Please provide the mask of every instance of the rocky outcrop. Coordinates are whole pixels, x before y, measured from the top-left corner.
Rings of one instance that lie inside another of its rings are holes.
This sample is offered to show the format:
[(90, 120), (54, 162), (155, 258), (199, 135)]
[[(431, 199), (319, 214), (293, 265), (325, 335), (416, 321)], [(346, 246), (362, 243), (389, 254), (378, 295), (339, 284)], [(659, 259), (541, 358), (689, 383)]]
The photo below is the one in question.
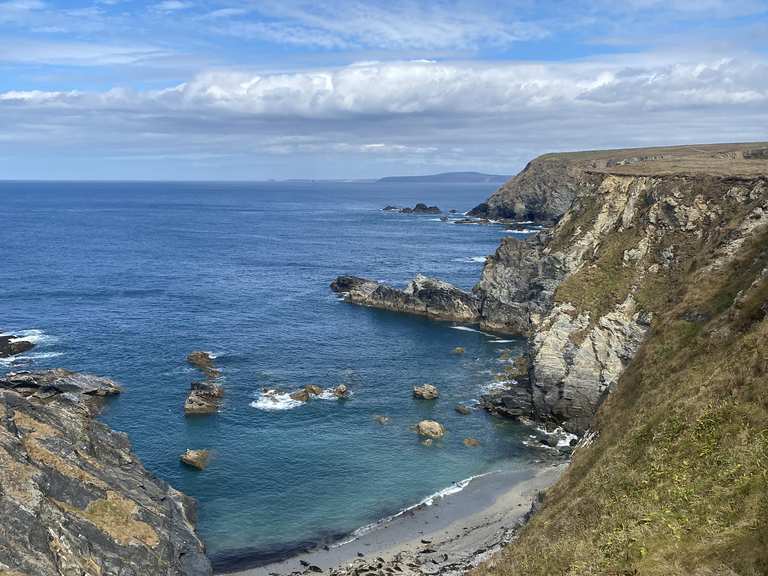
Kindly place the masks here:
[(435, 319), (465, 322), (475, 322), (479, 320), (481, 302), (476, 296), (443, 281), (419, 275), (402, 290), (385, 284), (363, 278), (351, 276), (340, 276), (331, 285), (332, 290), (343, 295), (346, 301), (357, 304), (394, 311), (422, 315)]
[(442, 438), (445, 434), (445, 428), (439, 422), (430, 420), (422, 420), (417, 425), (416, 430), (419, 435), (432, 439)]
[(204, 449), (187, 449), (180, 457), (180, 461), (186, 465), (202, 471), (207, 467), (209, 459), (209, 451)]
[(0, 574), (32, 574), (36, 576), (146, 574), (201, 576), (212, 573), (201, 542), (194, 531), (195, 506), (193, 501), (146, 471), (133, 453), (126, 435), (112, 431), (93, 417), (99, 397), (116, 393), (120, 388), (109, 379), (61, 370), (13, 373), (0, 380), (0, 560)]
[(442, 212), (440, 208), (436, 206), (429, 206), (423, 203), (417, 203), (413, 208), (407, 207), (385, 206), (384, 211), (392, 211), (407, 214), (439, 214)]
[(437, 399), (439, 396), (439, 392), (438, 388), (431, 384), (425, 384), (421, 386), (415, 386), (413, 389), (413, 394), (414, 398), (429, 400)]
[(215, 367), (213, 357), (210, 353), (202, 351), (193, 351), (187, 357), (188, 362), (199, 369), (205, 375), (206, 380), (192, 382), (189, 392), (184, 404), (184, 412), (188, 415), (202, 415), (215, 413), (219, 410), (224, 393), (224, 389), (217, 381), (221, 374), (220, 370)]
[(29, 350), (34, 347), (34, 343), (17, 336), (11, 335), (0, 335), (0, 358), (3, 358), (19, 354)]

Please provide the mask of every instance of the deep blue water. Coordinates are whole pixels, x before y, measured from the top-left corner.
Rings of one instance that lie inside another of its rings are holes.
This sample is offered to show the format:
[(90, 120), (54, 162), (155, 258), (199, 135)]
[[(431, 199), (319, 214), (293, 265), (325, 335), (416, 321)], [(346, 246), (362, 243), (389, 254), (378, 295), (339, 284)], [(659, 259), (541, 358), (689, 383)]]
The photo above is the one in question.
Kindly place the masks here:
[[(102, 420), (130, 435), (136, 452), (149, 470), (199, 500), (199, 530), (215, 560), (222, 564), (242, 554), (261, 555), (304, 543), (321, 542), (398, 511), (459, 480), (500, 467), (518, 466), (537, 455), (521, 443), (529, 432), (521, 426), (492, 418), (480, 411), (464, 417), (453, 411), (456, 402), (473, 402), (499, 369), (498, 351), (523, 345), (425, 319), (356, 307), (340, 302), (327, 286), (337, 274), (354, 273), (401, 285), (419, 272), (441, 277), (468, 289), (480, 278), (481, 257), (494, 251), (505, 231), (500, 227), (451, 225), (430, 216), (390, 214), (379, 209), (386, 204), (413, 205), (417, 200), (465, 211), (493, 192), (487, 185), (318, 183), (5, 183), (0, 183), (2, 266), (0, 270), (0, 330), (39, 330), (40, 346), (18, 361), (14, 368), (59, 366), (106, 375), (120, 381), (126, 392), (106, 405)], [(182, 407), (190, 384), (198, 375), (184, 360), (196, 348), (215, 352), (227, 395), (219, 415), (185, 418)], [(265, 411), (251, 406), (264, 386), (294, 390), (311, 382), (327, 388), (345, 382), (353, 394), (348, 401), (317, 400), (285, 411)], [(441, 420), (449, 431), (438, 445), (423, 447), (410, 427), (423, 417)], [(203, 473), (184, 468), (177, 459), (187, 447), (212, 449), (215, 458)], [(441, 398), (433, 403), (413, 400), (411, 386), (427, 382), (440, 386)], [(480, 448), (466, 448), (461, 441), (469, 436), (480, 439)], [(375, 414), (391, 416), (391, 424), (383, 427), (372, 419)], [(449, 354), (456, 345), (466, 348), (465, 356)]]

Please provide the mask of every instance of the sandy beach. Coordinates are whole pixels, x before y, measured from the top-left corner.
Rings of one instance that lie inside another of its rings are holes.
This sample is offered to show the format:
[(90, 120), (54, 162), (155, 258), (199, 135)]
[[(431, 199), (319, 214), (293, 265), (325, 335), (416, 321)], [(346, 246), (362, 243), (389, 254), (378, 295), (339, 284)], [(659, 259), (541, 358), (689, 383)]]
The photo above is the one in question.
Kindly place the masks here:
[(522, 469), (497, 471), (473, 479), (462, 491), (434, 499), (431, 505), (421, 505), (371, 527), (346, 542), (313, 550), (281, 561), (250, 568), (221, 572), (243, 576), (269, 576), (292, 574), (332, 573), (336, 575), (369, 573), (416, 574), (448, 574), (462, 572), (496, 552), (511, 539), (530, 508), (536, 494), (553, 484), (566, 468), (566, 462), (533, 465)]

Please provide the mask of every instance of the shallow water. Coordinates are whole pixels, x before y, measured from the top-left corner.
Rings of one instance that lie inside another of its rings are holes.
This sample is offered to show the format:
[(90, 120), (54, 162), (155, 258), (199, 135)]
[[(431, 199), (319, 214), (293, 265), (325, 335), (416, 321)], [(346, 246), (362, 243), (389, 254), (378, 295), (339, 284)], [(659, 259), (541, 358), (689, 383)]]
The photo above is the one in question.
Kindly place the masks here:
[[(457, 402), (473, 403), (501, 366), (497, 356), (501, 349), (519, 350), (523, 342), (424, 319), (347, 305), (327, 287), (337, 274), (353, 273), (401, 285), (419, 272), (440, 277), (468, 289), (478, 280), (484, 255), (492, 253), (505, 233), (504, 227), (451, 225), (433, 217), (382, 213), (385, 204), (413, 205), (417, 200), (464, 212), (493, 192), (487, 185), (318, 183), (0, 183), (5, 222), (0, 229), (4, 263), (0, 271), (0, 330), (33, 330), (40, 344), (14, 364), (14, 368), (60, 366), (107, 375), (121, 382), (126, 392), (108, 404), (102, 417), (110, 426), (129, 433), (136, 451), (148, 469), (199, 500), (199, 530), (219, 567), (241, 558), (261, 559), (308, 544), (329, 541), (411, 505), (455, 482), (490, 470), (520, 466), (540, 454), (522, 443), (530, 430), (477, 412), (463, 417), (453, 410)], [(191, 381), (199, 376), (184, 360), (194, 348), (215, 352), (227, 395), (220, 415), (184, 418), (182, 406)], [(319, 399), (284, 410), (262, 410), (257, 403), (263, 387), (294, 389), (311, 383), (326, 387), (346, 383), (353, 395), (345, 401)], [(422, 446), (410, 427), (423, 417), (443, 421), (449, 434), (434, 446)], [(187, 447), (213, 449), (211, 466), (202, 473), (180, 466), (178, 456)], [(436, 383), (442, 394), (436, 402), (415, 401), (410, 394), (413, 384)], [(480, 448), (466, 448), (461, 441), (470, 436), (481, 440)], [(390, 416), (390, 425), (376, 424), (374, 415)], [(457, 345), (467, 349), (461, 357), (449, 353)]]

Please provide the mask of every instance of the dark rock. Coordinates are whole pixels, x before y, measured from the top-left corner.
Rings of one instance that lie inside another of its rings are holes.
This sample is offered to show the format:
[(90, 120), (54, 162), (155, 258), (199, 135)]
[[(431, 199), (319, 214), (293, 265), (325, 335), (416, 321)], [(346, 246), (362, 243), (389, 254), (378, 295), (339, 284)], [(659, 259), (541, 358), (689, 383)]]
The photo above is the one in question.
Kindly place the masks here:
[(19, 337), (11, 335), (6, 335), (4, 336), (0, 336), (0, 357), (7, 357), (19, 354), (27, 351), (35, 346), (34, 342), (26, 341)]
[[(211, 566), (204, 553), (204, 547), (194, 531), (195, 502), (146, 471), (133, 453), (126, 435), (114, 432), (93, 417), (93, 404), (87, 403), (102, 390), (113, 391), (117, 385), (95, 384), (94, 378), (62, 370), (7, 375), (0, 393), (0, 524), (0, 573), (54, 576), (62, 574), (93, 574), (96, 566), (104, 574), (160, 574), (172, 576), (202, 576), (211, 574)], [(37, 397), (36, 392), (45, 387), (49, 392), (44, 401)], [(64, 392), (57, 391), (58, 386), (71, 390)]]

